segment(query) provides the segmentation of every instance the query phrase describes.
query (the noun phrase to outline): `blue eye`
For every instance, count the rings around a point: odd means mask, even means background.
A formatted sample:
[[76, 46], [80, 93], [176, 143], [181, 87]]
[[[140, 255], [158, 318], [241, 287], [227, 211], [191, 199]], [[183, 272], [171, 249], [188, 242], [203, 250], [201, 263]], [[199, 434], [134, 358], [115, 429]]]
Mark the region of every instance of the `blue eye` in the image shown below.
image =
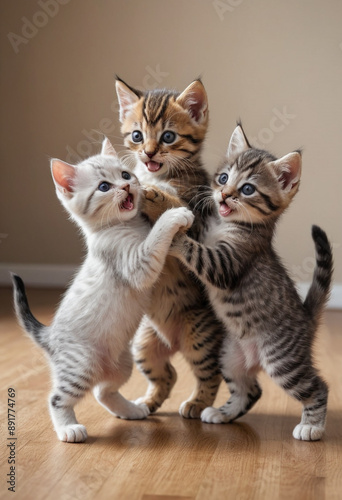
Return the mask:
[[226, 184], [228, 180], [228, 175], [227, 173], [223, 173], [219, 175], [218, 182], [222, 185]]
[[242, 186], [241, 191], [245, 196], [249, 196], [255, 193], [256, 190], [254, 186], [250, 184], [247, 183]]
[[161, 137], [161, 141], [167, 144], [170, 144], [174, 142], [176, 138], [176, 134], [174, 132], [170, 131], [167, 131], [163, 133]]
[[111, 186], [111, 184], [107, 182], [101, 182], [98, 187], [98, 191], [99, 190], [102, 192], [106, 192], [110, 190]]
[[143, 135], [141, 131], [137, 130], [132, 132], [132, 139], [134, 143], [138, 143], [142, 142], [143, 138]]
[[131, 179], [131, 175], [127, 172], [126, 171], [122, 172], [122, 178], [126, 180], [130, 180]]

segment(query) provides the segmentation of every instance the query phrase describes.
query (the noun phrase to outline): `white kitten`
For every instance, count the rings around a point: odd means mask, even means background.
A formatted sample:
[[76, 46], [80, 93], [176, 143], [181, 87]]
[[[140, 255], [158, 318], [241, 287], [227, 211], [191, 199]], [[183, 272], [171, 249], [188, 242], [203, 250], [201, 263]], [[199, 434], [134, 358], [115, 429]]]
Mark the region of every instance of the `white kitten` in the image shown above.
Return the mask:
[[56, 159], [51, 160], [52, 174], [58, 197], [66, 209], [84, 233], [88, 251], [86, 259], [64, 297], [51, 325], [47, 327], [35, 319], [29, 308], [22, 280], [13, 274], [15, 308], [19, 321], [28, 334], [47, 352], [51, 365], [53, 377], [53, 389], [49, 401], [51, 417], [59, 440], [70, 442], [83, 442], [87, 436], [86, 428], [77, 422], [73, 406], [92, 388], [98, 402], [114, 415], [125, 419], [143, 419], [150, 413], [146, 405], [138, 405], [125, 399], [118, 391], [121, 385], [129, 378], [132, 368], [130, 342], [149, 303], [150, 290], [163, 268], [166, 256], [173, 237], [180, 227], [189, 228], [193, 221], [193, 214], [184, 207], [169, 210], [162, 215], [152, 229], [139, 212], [141, 189], [136, 176], [122, 167], [110, 142], [105, 138], [100, 155], [93, 156], [75, 166]]

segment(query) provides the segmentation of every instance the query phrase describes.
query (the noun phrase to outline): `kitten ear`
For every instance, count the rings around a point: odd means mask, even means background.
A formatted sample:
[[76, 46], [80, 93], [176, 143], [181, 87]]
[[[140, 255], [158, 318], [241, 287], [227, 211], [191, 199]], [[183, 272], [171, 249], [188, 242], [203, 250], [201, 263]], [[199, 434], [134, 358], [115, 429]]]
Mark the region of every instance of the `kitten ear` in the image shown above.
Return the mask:
[[240, 123], [234, 130], [229, 143], [227, 151], [227, 156], [229, 164], [233, 165], [237, 159], [243, 152], [247, 151], [250, 147]]
[[140, 92], [130, 87], [126, 84], [121, 79], [117, 78], [116, 83], [116, 90], [120, 108], [120, 114], [119, 118], [121, 122], [123, 122], [127, 113], [135, 103], [139, 100], [141, 96]]
[[107, 137], [105, 137], [102, 143], [101, 155], [106, 155], [113, 156], [117, 157], [117, 154], [114, 148], [111, 143]]
[[200, 80], [195, 80], [178, 96], [176, 100], [182, 107], [188, 111], [190, 115], [195, 121], [200, 123], [206, 119], [208, 115], [208, 101], [206, 92], [204, 86]]
[[281, 185], [282, 190], [286, 193], [290, 193], [296, 186], [297, 188], [301, 175], [301, 169], [302, 163], [301, 154], [298, 152], [293, 152], [271, 163], [272, 164], [278, 177], [278, 181]]
[[51, 159], [51, 171], [53, 179], [57, 189], [64, 195], [69, 198], [72, 196], [73, 190], [73, 184], [76, 174], [76, 168], [69, 164], [58, 159]]

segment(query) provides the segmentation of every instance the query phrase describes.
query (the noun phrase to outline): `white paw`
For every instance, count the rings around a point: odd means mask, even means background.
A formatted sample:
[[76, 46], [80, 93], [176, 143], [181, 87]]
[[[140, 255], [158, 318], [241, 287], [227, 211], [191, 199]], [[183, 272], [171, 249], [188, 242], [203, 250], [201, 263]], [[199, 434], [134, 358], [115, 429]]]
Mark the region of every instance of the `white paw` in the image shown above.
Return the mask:
[[225, 423], [229, 422], [229, 417], [223, 414], [219, 409], [212, 407], [206, 407], [201, 414], [201, 420], [206, 423], [212, 423], [216, 424], [221, 423]]
[[323, 435], [324, 431], [324, 427], [320, 426], [316, 426], [305, 424], [298, 424], [293, 431], [293, 436], [295, 439], [307, 441], [315, 441], [320, 440]]
[[146, 397], [144, 396], [143, 396], [131, 402], [134, 403], [136, 405], [145, 405], [145, 401]]
[[190, 210], [185, 207], [177, 207], [179, 208], [174, 208], [169, 210], [165, 214], [167, 215], [169, 223], [173, 224], [179, 227], [180, 228], [181, 227], [187, 229], [191, 227], [193, 223], [194, 219], [194, 215]]
[[188, 401], [183, 401], [185, 402], [182, 402], [179, 408], [179, 414], [182, 416], [184, 416], [184, 412], [186, 405], [187, 407]]
[[130, 420], [138, 420], [146, 418], [150, 413], [150, 411], [147, 405], [143, 403], [137, 404], [138, 403], [132, 401], [129, 410], [123, 415], [118, 415], [120, 418]]
[[72, 425], [60, 427], [56, 430], [59, 440], [65, 442], [71, 443], [75, 443], [84, 442], [87, 438], [87, 433], [86, 429], [83, 425], [77, 424]]
[[195, 400], [190, 399], [183, 402], [180, 407], [179, 410], [180, 415], [185, 418], [200, 418], [202, 412], [205, 407], [205, 406], [204, 402], [200, 403]]

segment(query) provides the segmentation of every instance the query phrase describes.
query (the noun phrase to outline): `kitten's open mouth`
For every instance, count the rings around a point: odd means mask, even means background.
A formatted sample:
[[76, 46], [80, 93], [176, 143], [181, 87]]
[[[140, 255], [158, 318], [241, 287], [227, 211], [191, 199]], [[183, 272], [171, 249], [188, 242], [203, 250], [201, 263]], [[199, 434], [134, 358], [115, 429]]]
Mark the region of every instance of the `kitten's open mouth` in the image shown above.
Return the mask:
[[163, 163], [158, 163], [154, 161], [150, 161], [146, 163], [145, 164], [150, 172], [157, 172], [163, 165]]
[[120, 210], [125, 210], [129, 211], [133, 210], [134, 206], [134, 198], [132, 194], [130, 193], [128, 193], [126, 199], [122, 202], [120, 206]]
[[220, 215], [224, 217], [226, 217], [231, 214], [234, 210], [230, 207], [224, 202], [221, 202], [220, 204], [219, 211]]

